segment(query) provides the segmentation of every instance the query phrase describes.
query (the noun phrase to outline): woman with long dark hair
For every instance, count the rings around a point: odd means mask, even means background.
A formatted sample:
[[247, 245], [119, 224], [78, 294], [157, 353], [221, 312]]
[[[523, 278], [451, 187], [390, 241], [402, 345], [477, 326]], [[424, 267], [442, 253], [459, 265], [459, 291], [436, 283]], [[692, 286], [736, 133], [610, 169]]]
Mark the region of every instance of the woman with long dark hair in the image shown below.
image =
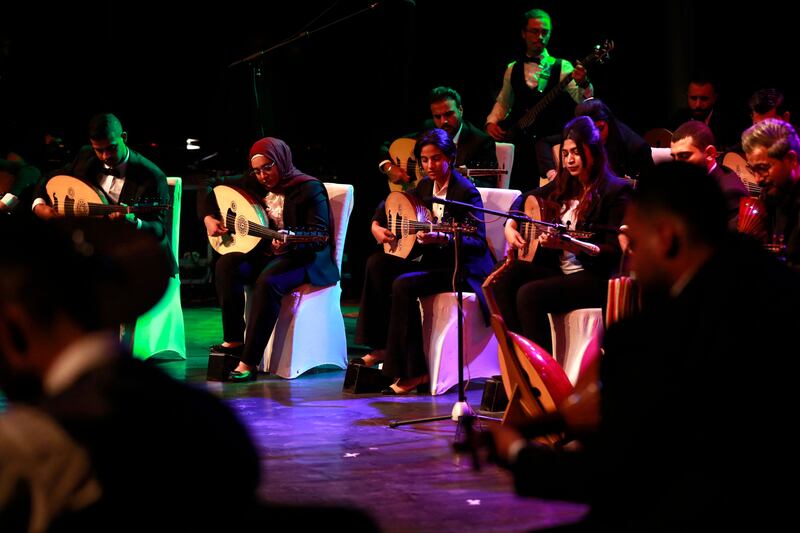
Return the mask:
[[[584, 239], [597, 246], [595, 251], [546, 232], [538, 236], [538, 248], [532, 261], [516, 260], [495, 284], [495, 297], [509, 329], [520, 333], [546, 349], [552, 350], [548, 313], [562, 313], [580, 308], [605, 306], [608, 280], [615, 272], [619, 263], [621, 251], [615, 229], [621, 225], [631, 188], [629, 182], [614, 175], [608, 167], [606, 154], [599, 131], [589, 117], [583, 116], [568, 122], [563, 132], [560, 157], [561, 171], [551, 183], [522, 195], [512, 204], [512, 209], [521, 211], [528, 196], [535, 195], [545, 211], [553, 213], [554, 222], [565, 224], [572, 230], [592, 232], [593, 236]], [[504, 231], [511, 248], [522, 249], [526, 244], [515, 220], [509, 220]]]

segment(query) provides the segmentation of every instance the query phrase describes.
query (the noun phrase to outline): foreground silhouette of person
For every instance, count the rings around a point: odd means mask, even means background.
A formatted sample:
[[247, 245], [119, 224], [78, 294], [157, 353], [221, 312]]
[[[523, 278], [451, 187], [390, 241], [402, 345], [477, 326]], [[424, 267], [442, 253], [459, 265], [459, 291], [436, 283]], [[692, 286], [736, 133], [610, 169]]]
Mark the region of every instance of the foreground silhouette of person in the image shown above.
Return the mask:
[[[73, 474], [67, 492], [51, 516], [52, 528], [68, 530], [143, 530], [149, 527], [201, 526], [245, 521], [254, 512], [260, 471], [258, 457], [243, 426], [222, 402], [205, 391], [181, 384], [149, 364], [134, 359], [118, 344], [118, 323], [132, 319], [159, 300], [171, 272], [171, 262], [154, 238], [123, 221], [76, 219], [3, 225], [1, 237], [12, 252], [0, 255], [0, 386], [11, 404], [11, 414], [17, 405], [38, 411], [34, 418], [54, 440], [55, 451], [48, 450], [44, 440], [38, 443], [52, 458], [63, 452], [69, 456], [60, 463]], [[17, 476], [8, 516], [18, 516], [26, 501], [41, 501], [41, 491], [60, 491], [61, 475], [52, 475], [49, 484], [38, 474]], [[226, 468], [228, 458], [236, 456], [239, 468]], [[237, 516], [222, 516], [236, 509]], [[37, 435], [34, 428], [24, 434]]]
[[[583, 452], [569, 452], [528, 443], [513, 429], [501, 428], [495, 438], [499, 456], [512, 471], [519, 494], [590, 502], [591, 509], [584, 521], [557, 530], [572, 531], [601, 531], [778, 530], [791, 520], [790, 491], [782, 491], [796, 477], [796, 461], [790, 421], [798, 403], [792, 394], [796, 347], [793, 336], [800, 319], [800, 278], [748, 237], [727, 232], [725, 201], [717, 184], [703, 169], [683, 163], [669, 163], [658, 166], [637, 190], [626, 218], [632, 254], [630, 262], [643, 291], [643, 312], [610, 327], [603, 342], [605, 352], [600, 361], [600, 419], [595, 431], [583, 440]], [[764, 317], [767, 330], [751, 327], [754, 313]], [[750, 286], [740, 284], [742, 272], [749, 273]]]

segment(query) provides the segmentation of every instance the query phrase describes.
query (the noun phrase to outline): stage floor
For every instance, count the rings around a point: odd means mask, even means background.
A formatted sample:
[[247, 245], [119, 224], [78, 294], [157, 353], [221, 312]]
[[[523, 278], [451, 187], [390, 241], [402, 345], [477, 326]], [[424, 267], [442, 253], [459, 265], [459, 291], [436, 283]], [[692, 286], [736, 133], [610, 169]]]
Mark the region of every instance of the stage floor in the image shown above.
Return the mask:
[[[455, 391], [437, 397], [414, 394], [396, 399], [378, 394], [356, 395], [341, 392], [345, 371], [324, 371], [289, 380], [263, 374], [257, 382], [238, 384], [205, 381], [208, 346], [222, 340], [219, 308], [184, 308], [188, 357], [186, 361], [157, 363], [168, 373], [191, 384], [205, 388], [224, 399], [248, 427], [262, 459], [261, 497], [268, 502], [325, 505], [345, 505], [367, 511], [385, 532], [443, 532], [520, 532], [573, 522], [586, 512], [585, 505], [515, 497], [510, 476], [502, 469], [484, 462], [476, 472], [468, 455], [454, 454], [452, 447], [457, 425], [450, 420], [390, 428], [389, 421], [449, 414], [458, 397]], [[483, 387], [476, 386], [467, 392], [469, 404], [478, 410]], [[346, 318], [349, 343], [354, 319]], [[364, 352], [353, 346], [351, 357]]]

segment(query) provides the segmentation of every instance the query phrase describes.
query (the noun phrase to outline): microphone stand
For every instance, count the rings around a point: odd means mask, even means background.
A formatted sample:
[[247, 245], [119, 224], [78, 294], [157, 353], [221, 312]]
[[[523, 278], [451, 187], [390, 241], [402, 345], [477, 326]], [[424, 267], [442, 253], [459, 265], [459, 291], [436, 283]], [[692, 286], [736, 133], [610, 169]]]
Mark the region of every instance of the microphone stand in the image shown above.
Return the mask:
[[[450, 418], [459, 423], [457, 435], [464, 430], [468, 436], [471, 430], [471, 425], [475, 418], [495, 419], [491, 417], [477, 415], [466, 401], [465, 386], [463, 375], [464, 360], [463, 345], [463, 295], [460, 270], [461, 258], [460, 254], [462, 231], [459, 225], [454, 230], [455, 256], [455, 271], [454, 275], [457, 285], [457, 299], [458, 315], [457, 320], [458, 342], [458, 401], [453, 407], [451, 414], [425, 418], [400, 421], [394, 420], [389, 423], [389, 427], [393, 428], [403, 425], [443, 420]], [[559, 237], [579, 246], [588, 253], [595, 255], [599, 252], [599, 248], [594, 244], [578, 240], [567, 234], [567, 226], [533, 219], [524, 214], [504, 212], [475, 206], [467, 203], [433, 197], [425, 199], [433, 202], [512, 219], [518, 222], [522, 221], [532, 223], [546, 229]]]
[[[394, 420], [389, 423], [389, 428], [405, 425], [450, 419], [459, 422], [463, 416], [478, 417], [466, 400], [464, 376], [463, 317], [463, 295], [461, 275], [461, 250], [462, 230], [460, 226], [454, 226], [454, 239], [455, 271], [454, 276], [456, 281], [457, 305], [457, 325], [458, 341], [457, 345], [458, 361], [458, 401], [453, 407], [450, 415], [446, 415], [401, 421]], [[463, 204], [459, 202], [444, 200], [437, 198], [433, 202], [466, 206], [470, 209], [480, 210], [470, 204]]]
[[349, 19], [359, 15], [364, 12], [372, 10], [379, 6], [381, 2], [374, 2], [359, 10], [342, 17], [318, 28], [301, 32], [264, 50], [259, 51], [237, 60], [229, 64], [227, 68], [232, 68], [244, 63], [251, 63], [251, 76], [253, 87], [256, 110], [256, 115], [259, 119], [259, 123], [260, 133], [262, 137], [265, 135], [263, 124], [261, 117], [261, 105], [258, 90], [263, 78], [261, 64], [254, 61], [259, 58], [301, 39], [309, 37], [314, 34]]
[[[450, 418], [459, 423], [459, 434], [464, 429], [468, 434], [471, 429], [471, 422], [476, 418], [494, 419], [495, 418], [477, 415], [468, 403], [466, 398], [464, 378], [463, 314], [463, 296], [461, 274], [461, 245], [462, 231], [459, 225], [454, 228], [455, 258], [455, 271], [454, 276], [456, 280], [457, 296], [458, 370], [458, 401], [453, 407], [450, 415], [446, 415], [401, 421], [394, 420], [389, 423], [389, 427], [393, 428], [403, 425], [443, 420]], [[470, 211], [477, 211], [520, 220], [533, 220], [523, 214], [515, 214], [477, 207], [471, 204], [434, 197], [428, 199], [433, 202], [464, 208]]]

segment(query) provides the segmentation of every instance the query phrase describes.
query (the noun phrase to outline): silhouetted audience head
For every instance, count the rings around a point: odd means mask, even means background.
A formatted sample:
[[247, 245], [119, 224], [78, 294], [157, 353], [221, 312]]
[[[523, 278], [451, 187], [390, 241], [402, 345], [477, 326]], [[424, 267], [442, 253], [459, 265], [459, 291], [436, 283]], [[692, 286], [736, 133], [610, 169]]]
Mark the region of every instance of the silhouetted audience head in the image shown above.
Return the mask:
[[776, 88], [767, 88], [756, 91], [751, 97], [748, 104], [753, 125], [768, 118], [774, 118], [789, 122], [790, 118], [790, 113], [786, 106], [784, 94]]

